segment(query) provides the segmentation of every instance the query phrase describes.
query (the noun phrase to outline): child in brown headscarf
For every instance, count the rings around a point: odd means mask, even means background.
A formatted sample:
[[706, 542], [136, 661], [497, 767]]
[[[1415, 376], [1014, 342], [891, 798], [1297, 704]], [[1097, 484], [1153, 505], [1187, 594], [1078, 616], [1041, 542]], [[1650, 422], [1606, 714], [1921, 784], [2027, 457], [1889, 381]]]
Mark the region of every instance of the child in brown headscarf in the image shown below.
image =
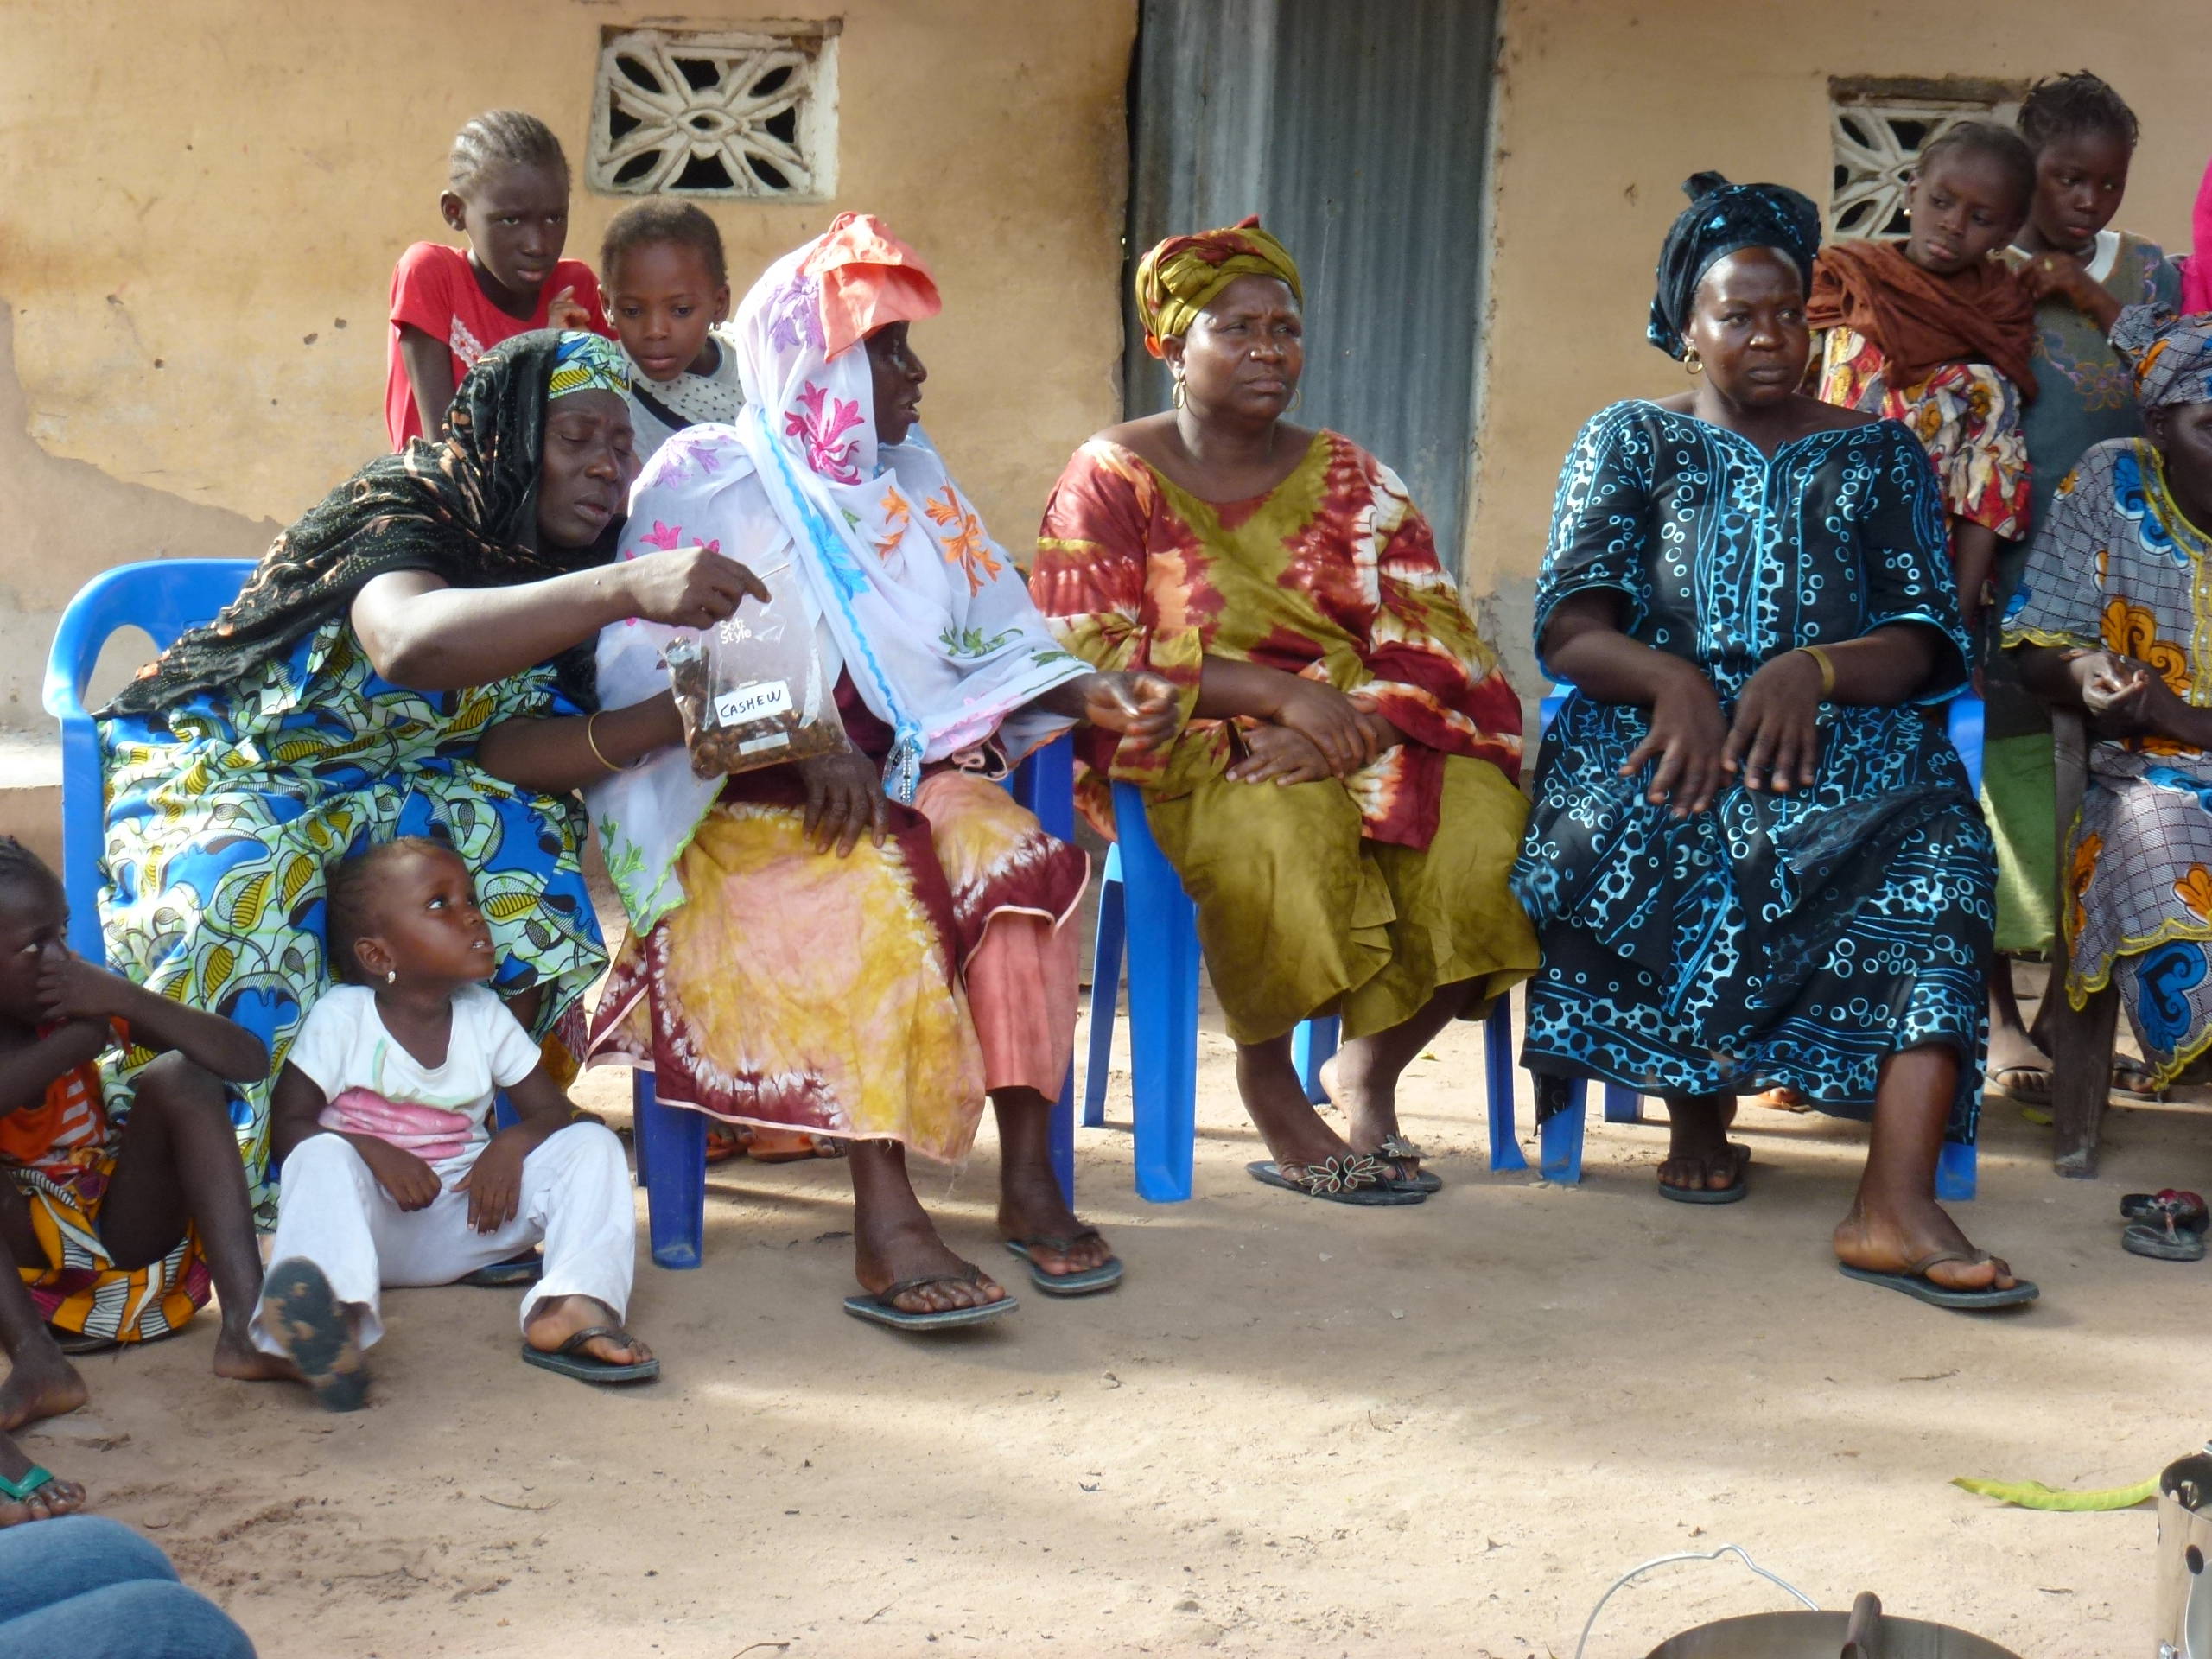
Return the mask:
[[2000, 541], [2024, 541], [2029, 531], [2030, 476], [2019, 408], [2032, 397], [2033, 301], [1997, 256], [2024, 222], [2035, 189], [2033, 154], [2014, 131], [1991, 124], [1967, 121], [1948, 130], [1923, 149], [1909, 197], [1910, 233], [1902, 245], [1868, 240], [1830, 244], [1819, 257], [1806, 315], [1814, 327], [1826, 331], [1817, 389], [1823, 401], [1903, 421], [1919, 438], [1940, 478], [1950, 523], [1953, 566], [1970, 633], [1976, 628]]

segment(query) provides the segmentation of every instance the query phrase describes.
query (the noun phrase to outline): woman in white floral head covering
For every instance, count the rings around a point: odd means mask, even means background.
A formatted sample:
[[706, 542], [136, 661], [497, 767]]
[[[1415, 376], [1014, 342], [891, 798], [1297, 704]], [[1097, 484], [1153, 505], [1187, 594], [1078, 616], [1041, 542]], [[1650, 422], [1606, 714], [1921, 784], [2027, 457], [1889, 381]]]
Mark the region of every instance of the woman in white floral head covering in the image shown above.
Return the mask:
[[[916, 422], [925, 373], [907, 334], [940, 303], [920, 260], [870, 216], [849, 214], [761, 276], [735, 320], [747, 408], [735, 424], [692, 427], [658, 452], [634, 491], [624, 556], [709, 543], [756, 571], [797, 570], [851, 746], [847, 752], [718, 780], [691, 777], [672, 703], [664, 726], [669, 747], [639, 769], [582, 780], [632, 927], [593, 1024], [590, 1058], [652, 1065], [661, 1100], [735, 1123], [847, 1140], [856, 1203], [857, 1315], [906, 1328], [967, 1324], [1012, 1310], [1006, 1291], [942, 1243], [912, 1192], [906, 1154], [956, 1164], [969, 1153], [987, 1096], [996, 1107], [1001, 1147], [1000, 1230], [1041, 1289], [1062, 1295], [1111, 1287], [1122, 1265], [1069, 1209], [1049, 1166], [1047, 1122], [1071, 1057], [1077, 990], [1071, 918], [1088, 876], [1087, 855], [1046, 834], [995, 781], [1021, 755], [1082, 718], [1144, 739], [1173, 732], [1175, 700], [1153, 677], [1097, 673], [1054, 645], [1021, 581]], [[671, 630], [616, 624], [601, 637], [598, 684], [607, 708], [669, 697], [658, 653]]]

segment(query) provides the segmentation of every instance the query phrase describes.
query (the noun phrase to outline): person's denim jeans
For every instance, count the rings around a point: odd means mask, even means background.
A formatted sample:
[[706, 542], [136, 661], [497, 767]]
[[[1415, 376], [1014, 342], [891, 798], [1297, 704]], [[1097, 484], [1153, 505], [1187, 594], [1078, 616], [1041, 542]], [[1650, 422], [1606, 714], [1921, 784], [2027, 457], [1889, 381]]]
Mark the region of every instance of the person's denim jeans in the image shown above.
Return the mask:
[[17, 1524], [0, 1531], [0, 1654], [70, 1656], [70, 1659], [254, 1659], [254, 1648], [242, 1630], [209, 1600], [182, 1585], [160, 1548], [120, 1523], [102, 1516], [74, 1514]]

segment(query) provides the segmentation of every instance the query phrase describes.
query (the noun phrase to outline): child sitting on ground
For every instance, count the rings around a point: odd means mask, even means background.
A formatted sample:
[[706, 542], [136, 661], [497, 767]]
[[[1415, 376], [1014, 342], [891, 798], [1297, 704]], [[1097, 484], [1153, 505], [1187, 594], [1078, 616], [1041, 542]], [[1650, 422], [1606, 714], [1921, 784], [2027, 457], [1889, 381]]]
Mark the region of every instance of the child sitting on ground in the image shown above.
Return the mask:
[[743, 406], [734, 339], [728, 325], [731, 300], [722, 243], [713, 219], [694, 205], [656, 199], [626, 208], [608, 225], [601, 247], [602, 291], [606, 310], [633, 368], [628, 393], [636, 454], [642, 463], [672, 434], [698, 423], [734, 423]]
[[564, 154], [555, 135], [537, 118], [516, 111], [492, 111], [468, 121], [455, 137], [448, 162], [448, 187], [438, 201], [446, 225], [467, 238], [468, 251], [430, 241], [413, 244], [400, 258], [391, 281], [386, 402], [387, 432], [395, 451], [419, 435], [440, 441], [456, 386], [483, 353], [505, 339], [536, 329], [588, 329], [607, 334], [596, 280], [588, 264], [560, 257], [567, 235], [570, 179]]
[[[223, 1082], [253, 1082], [266, 1074], [269, 1057], [258, 1039], [230, 1020], [154, 994], [73, 955], [67, 945], [67, 903], [60, 880], [35, 855], [11, 838], [0, 836], [0, 1339], [12, 1366], [0, 1393], [0, 1430], [73, 1410], [86, 1399], [86, 1385], [66, 1356], [172, 1335], [217, 1291], [223, 1306], [213, 1367], [219, 1376], [268, 1376], [271, 1367], [249, 1339], [247, 1325], [263, 1277], [244, 1170]], [[109, 1117], [97, 1058], [117, 1046], [159, 1054], [137, 1073], [124, 1114]]]
[[[336, 985], [308, 1013], [273, 1090], [271, 1135], [283, 1172], [278, 1221], [253, 1338], [264, 1351], [286, 1357], [328, 1410], [353, 1410], [365, 1403], [369, 1376], [360, 1352], [380, 1338], [379, 1287], [448, 1284], [543, 1241], [543, 1273], [522, 1305], [525, 1361], [592, 1382], [632, 1382], [658, 1376], [658, 1361], [621, 1326], [634, 1270], [634, 1218], [624, 1153], [603, 1123], [581, 1120], [521, 1026], [487, 985], [496, 958], [466, 863], [444, 844], [408, 837], [369, 846], [329, 873], [327, 925], [333, 969], [352, 982]], [[493, 1135], [488, 1122], [497, 1090], [506, 1090], [520, 1121]]]
[[2020, 422], [2021, 403], [2036, 396], [2030, 363], [2034, 344], [2032, 301], [1998, 255], [2025, 219], [2035, 188], [2034, 156], [2017, 133], [1992, 123], [1959, 122], [1923, 150], [1908, 198], [1910, 232], [1902, 246], [1870, 239], [1830, 243], [1820, 254], [1805, 315], [1812, 327], [1826, 331], [1816, 394], [1825, 402], [1902, 422], [1918, 438], [1935, 467], [1949, 519], [1952, 563], [1969, 636], [1976, 632], [2000, 541], [2023, 541], [2028, 533], [2029, 469]]

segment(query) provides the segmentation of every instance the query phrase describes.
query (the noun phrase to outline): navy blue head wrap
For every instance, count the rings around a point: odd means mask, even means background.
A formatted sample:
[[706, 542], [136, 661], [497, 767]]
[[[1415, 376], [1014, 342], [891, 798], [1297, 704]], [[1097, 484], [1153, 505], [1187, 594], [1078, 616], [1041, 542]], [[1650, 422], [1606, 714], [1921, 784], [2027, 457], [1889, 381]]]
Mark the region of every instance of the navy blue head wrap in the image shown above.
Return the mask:
[[1805, 195], [1789, 188], [1769, 183], [1735, 186], [1717, 172], [1701, 172], [1687, 180], [1682, 188], [1692, 202], [1673, 225], [1661, 252], [1648, 332], [1650, 342], [1679, 360], [1688, 350], [1682, 334], [1699, 281], [1717, 261], [1747, 247], [1770, 247], [1792, 261], [1809, 294], [1814, 258], [1820, 245], [1821, 229], [1818, 210]]

